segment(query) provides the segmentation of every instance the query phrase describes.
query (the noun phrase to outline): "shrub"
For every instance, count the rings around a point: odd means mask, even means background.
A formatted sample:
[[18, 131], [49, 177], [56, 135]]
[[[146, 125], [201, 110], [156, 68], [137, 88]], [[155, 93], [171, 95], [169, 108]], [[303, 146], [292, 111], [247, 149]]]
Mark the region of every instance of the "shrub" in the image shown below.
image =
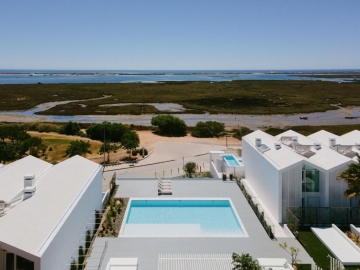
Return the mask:
[[192, 173], [195, 173], [198, 168], [198, 165], [196, 163], [192, 162], [187, 162], [184, 167], [184, 170], [189, 174], [189, 178], [192, 178]]
[[159, 115], [157, 116], [152, 118], [151, 123], [154, 126], [158, 127], [159, 132], [161, 135], [170, 136], [185, 136], [187, 133], [187, 126], [184, 121], [177, 117], [175, 117], [171, 115]]
[[233, 137], [238, 139], [241, 140], [243, 136], [245, 136], [250, 133], [254, 131], [246, 127], [239, 127], [239, 129], [233, 129], [232, 131], [234, 132]]
[[224, 132], [225, 128], [224, 124], [216, 121], [212, 121], [202, 122], [201, 121], [196, 124], [195, 128], [192, 133], [192, 136], [202, 138], [218, 137], [219, 136]]
[[49, 147], [48, 151], [53, 151], [53, 148], [51, 147]]
[[232, 182], [233, 179], [233, 174], [230, 174], [229, 177]]
[[123, 124], [117, 123], [104, 122], [100, 124], [94, 124], [90, 126], [86, 129], [86, 133], [88, 137], [94, 140], [97, 140], [104, 141], [104, 136], [105, 134], [105, 139], [106, 141], [115, 142], [121, 142], [122, 137], [126, 131], [131, 130]]
[[71, 135], [76, 135], [80, 132], [80, 128], [79, 124], [75, 122], [69, 121], [69, 122], [60, 128], [60, 134]]

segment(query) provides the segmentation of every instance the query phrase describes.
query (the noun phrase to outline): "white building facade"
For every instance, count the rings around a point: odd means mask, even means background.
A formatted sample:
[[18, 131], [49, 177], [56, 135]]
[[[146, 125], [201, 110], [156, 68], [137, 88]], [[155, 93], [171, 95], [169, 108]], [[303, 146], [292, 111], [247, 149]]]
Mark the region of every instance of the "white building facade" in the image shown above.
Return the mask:
[[338, 174], [347, 168], [350, 163], [357, 161], [330, 148], [321, 141], [313, 139], [311, 135], [307, 137], [295, 132], [291, 130], [285, 132], [275, 137], [258, 130], [244, 137], [242, 143], [242, 156], [245, 169], [245, 179], [261, 199], [272, 215], [277, 222], [282, 223], [286, 221], [286, 209], [291, 206], [300, 207], [339, 207], [356, 206], [358, 202], [347, 200], [343, 195], [347, 186], [346, 182], [337, 179]]
[[[0, 210], [0, 270], [21, 269], [39, 270], [56, 269], [63, 270], [70, 268], [70, 264], [73, 259], [78, 260], [78, 250], [80, 245], [85, 247], [85, 238], [86, 230], [93, 230], [95, 226], [95, 210], [102, 209], [102, 171], [99, 165], [79, 156], [75, 156], [54, 166], [48, 163], [32, 157], [27, 157], [0, 168], [0, 198], [3, 206]], [[28, 185], [26, 178], [31, 179]]]

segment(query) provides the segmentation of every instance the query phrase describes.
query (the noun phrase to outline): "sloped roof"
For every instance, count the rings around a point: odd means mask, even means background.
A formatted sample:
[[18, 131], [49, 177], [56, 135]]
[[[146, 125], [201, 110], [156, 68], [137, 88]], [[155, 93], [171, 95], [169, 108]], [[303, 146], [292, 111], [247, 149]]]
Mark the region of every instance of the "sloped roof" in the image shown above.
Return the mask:
[[[313, 164], [326, 170], [329, 170], [336, 167], [341, 166], [339, 165], [350, 163], [351, 159], [329, 148], [320, 141], [314, 139], [309, 136], [307, 137], [303, 135], [292, 130], [289, 130], [276, 136], [280, 140], [282, 136], [296, 136], [298, 139], [298, 143], [302, 145], [307, 145], [312, 146], [311, 150], [314, 154], [308, 157], [298, 154], [294, 151], [298, 155], [308, 162]], [[315, 149], [314, 144], [318, 143], [322, 144], [320, 149]]]
[[341, 137], [346, 139], [354, 143], [354, 144], [357, 143], [355, 144], [360, 144], [360, 131], [358, 130], [354, 130], [352, 131], [341, 136]]
[[24, 189], [24, 176], [27, 174], [35, 174], [35, 178], [36, 180], [43, 175], [46, 171], [50, 169], [53, 165], [40, 159], [31, 156], [26, 157], [9, 164], [5, 166], [0, 169], [0, 200], [9, 201], [12, 199]]
[[[334, 151], [338, 148], [332, 149], [330, 146], [330, 139], [335, 139], [335, 144], [339, 146], [343, 146], [348, 149], [345, 151], [353, 153], [352, 154], [347, 156], [353, 160], [357, 161], [357, 156], [356, 158], [355, 153], [360, 153], [360, 151], [354, 147], [350, 147], [355, 145], [356, 141], [347, 138], [347, 136], [339, 136], [337, 135], [324, 130], [322, 130], [307, 136], [310, 138], [320, 142], [321, 144]], [[354, 139], [356, 139], [356, 132], [352, 132], [350, 136], [351, 137], [353, 136]], [[358, 136], [357, 138], [360, 143], [360, 139]], [[338, 154], [342, 154], [340, 150]], [[348, 147], [345, 146], [350, 146]]]
[[258, 150], [255, 144], [255, 140], [260, 137], [261, 141], [261, 144], [265, 145], [270, 149], [265, 152], [262, 155], [277, 168], [280, 170], [295, 164], [302, 161], [302, 158], [294, 152], [289, 148], [282, 145], [280, 149], [275, 149], [275, 143], [281, 142], [277, 138], [270, 135], [260, 130], [257, 130], [243, 137], [243, 140], [246, 140], [253, 148]]
[[54, 166], [36, 181], [36, 192], [34, 196], [24, 201], [7, 211], [6, 215], [0, 217], [0, 241], [25, 251], [36, 256], [40, 256], [46, 249], [47, 244], [55, 234], [61, 223], [72, 208], [74, 203], [90, 181], [102, 167], [93, 162], [79, 156], [75, 156]]

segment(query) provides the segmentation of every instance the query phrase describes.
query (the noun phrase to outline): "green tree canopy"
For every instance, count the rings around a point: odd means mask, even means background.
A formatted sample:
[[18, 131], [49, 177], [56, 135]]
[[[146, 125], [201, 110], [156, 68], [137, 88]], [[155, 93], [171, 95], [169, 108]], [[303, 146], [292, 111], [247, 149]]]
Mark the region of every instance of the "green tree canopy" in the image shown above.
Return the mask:
[[116, 142], [120, 142], [122, 137], [125, 132], [129, 130], [129, 128], [121, 123], [116, 123], [104, 122], [100, 124], [94, 124], [87, 128], [86, 132], [88, 137], [94, 140], [99, 140], [103, 142], [105, 136], [105, 141]]
[[201, 121], [197, 123], [193, 132], [192, 131], [192, 136], [202, 138], [218, 137], [224, 132], [225, 128], [224, 124], [216, 121], [211, 121], [201, 122]]
[[135, 131], [129, 130], [125, 132], [121, 139], [121, 147], [126, 150], [131, 150], [135, 149], [139, 146], [140, 140], [138, 135]]
[[78, 135], [80, 131], [80, 127], [79, 124], [75, 122], [70, 121], [60, 128], [60, 132], [61, 134], [72, 135]]
[[101, 154], [107, 153], [107, 159], [109, 162], [110, 158], [110, 153], [112, 152], [116, 153], [116, 152], [120, 147], [121, 146], [117, 143], [112, 143], [108, 141], [105, 141], [101, 146], [99, 152]]
[[171, 115], [159, 115], [157, 116], [152, 118], [151, 123], [154, 126], [158, 127], [160, 135], [171, 136], [186, 136], [187, 132], [187, 126], [184, 121], [177, 117], [175, 117]]
[[72, 141], [66, 150], [66, 155], [64, 156], [68, 156], [71, 157], [77, 155], [84, 156], [89, 153], [90, 155], [91, 153], [90, 149], [91, 145], [89, 141], [87, 142], [80, 140], [75, 140], [77, 141]]
[[350, 199], [355, 198], [359, 199], [358, 201], [358, 205], [360, 208], [360, 159], [360, 155], [357, 154], [358, 162], [359, 163], [353, 163], [349, 164], [347, 169], [342, 172], [338, 175], [338, 179], [346, 181], [348, 186], [344, 193], [345, 198]]
[[259, 264], [257, 260], [252, 258], [248, 253], [243, 253], [241, 256], [233, 252], [232, 257], [233, 263], [232, 261], [233, 266], [232, 270], [261, 270], [262, 268]]
[[184, 171], [188, 173], [190, 179], [191, 177], [192, 179], [192, 174], [195, 173], [198, 168], [198, 165], [196, 163], [192, 162], [187, 162], [184, 166]]

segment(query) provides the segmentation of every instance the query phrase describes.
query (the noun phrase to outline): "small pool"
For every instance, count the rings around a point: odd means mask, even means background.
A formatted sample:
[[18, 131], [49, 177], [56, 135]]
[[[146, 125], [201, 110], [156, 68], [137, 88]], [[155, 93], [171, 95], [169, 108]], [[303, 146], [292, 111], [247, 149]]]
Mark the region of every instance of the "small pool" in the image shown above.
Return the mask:
[[154, 199], [142, 200], [144, 199], [131, 199], [120, 231], [119, 237], [127, 236], [138, 237], [242, 237], [247, 236], [240, 219], [233, 207], [230, 199], [203, 199], [199, 200], [179, 199], [168, 199], [164, 200]]
[[233, 167], [237, 167], [241, 166], [237, 159], [236, 159], [234, 155], [222, 155], [222, 156], [228, 165]]

